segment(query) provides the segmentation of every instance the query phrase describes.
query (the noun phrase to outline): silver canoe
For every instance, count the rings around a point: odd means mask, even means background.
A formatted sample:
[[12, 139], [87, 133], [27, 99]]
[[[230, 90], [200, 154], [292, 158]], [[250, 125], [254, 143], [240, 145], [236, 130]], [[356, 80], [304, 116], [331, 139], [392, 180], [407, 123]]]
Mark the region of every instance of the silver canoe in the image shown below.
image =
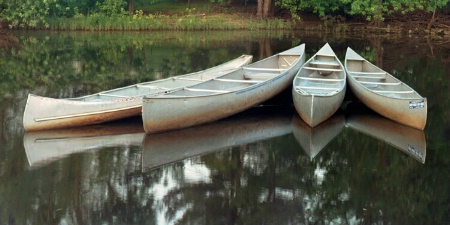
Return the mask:
[[346, 120], [346, 126], [347, 126], [367, 135], [387, 143], [395, 147], [420, 162], [425, 164], [426, 152], [426, 139], [423, 131], [404, 125], [400, 124], [374, 113], [364, 113], [359, 107], [358, 112], [348, 113]]
[[140, 115], [142, 104], [142, 99], [144, 95], [157, 95], [166, 93], [176, 89], [200, 83], [229, 72], [246, 65], [252, 61], [252, 56], [248, 55], [244, 55], [223, 64], [202, 71], [160, 80], [152, 81], [115, 89], [101, 92], [94, 94], [76, 98], [58, 99], [38, 96], [29, 94], [24, 113], [23, 120], [23, 125], [26, 131], [44, 130], [80, 126], [105, 122], [133, 116]]
[[350, 48], [348, 48], [346, 53], [345, 66], [348, 76], [349, 85], [351, 90], [358, 99], [370, 108], [383, 116], [402, 124], [423, 130], [426, 124], [427, 116], [427, 99], [421, 96], [413, 89], [393, 76], [367, 61]]
[[136, 117], [127, 120], [108, 123], [89, 126], [61, 129], [27, 132], [24, 133], [23, 143], [30, 167], [33, 168], [39, 167], [68, 156], [72, 154], [88, 151], [95, 150], [106, 147], [131, 146], [141, 146], [145, 135], [140, 118]]
[[157, 96], [145, 96], [143, 102], [142, 113], [144, 128], [147, 133], [154, 133], [184, 128], [210, 122], [224, 118], [240, 112], [265, 101], [273, 97], [289, 87], [295, 74], [304, 62], [304, 56], [305, 44], [296, 47], [251, 64], [238, 70], [229, 73], [206, 82], [163, 95]]
[[311, 160], [317, 156], [335, 137], [341, 133], [345, 126], [345, 117], [343, 113], [338, 112], [326, 121], [315, 127], [311, 127], [304, 122], [299, 116], [300, 115], [295, 115], [292, 120], [292, 127], [293, 134], [295, 138], [304, 151], [309, 157]]
[[147, 171], [158, 167], [164, 165], [180, 161], [189, 158], [228, 149], [236, 146], [240, 146], [265, 140], [292, 133], [291, 123], [292, 113], [291, 108], [269, 107], [255, 107], [242, 113], [215, 122], [193, 127], [154, 134], [146, 134], [144, 141], [144, 148], [142, 154], [142, 170]]
[[296, 110], [300, 116], [309, 126], [314, 127], [331, 117], [338, 109], [341, 105], [345, 96], [346, 88], [346, 74], [343, 66], [327, 42], [313, 57], [312, 57], [306, 62], [298, 72], [293, 81], [293, 88], [292, 93], [294, 105]]

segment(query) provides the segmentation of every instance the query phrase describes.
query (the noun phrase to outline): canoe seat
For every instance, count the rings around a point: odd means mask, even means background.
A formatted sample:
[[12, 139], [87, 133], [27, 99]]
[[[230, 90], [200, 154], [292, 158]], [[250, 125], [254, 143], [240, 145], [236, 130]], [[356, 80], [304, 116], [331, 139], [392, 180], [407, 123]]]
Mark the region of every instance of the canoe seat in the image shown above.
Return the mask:
[[336, 72], [340, 72], [344, 70], [340, 69], [326, 68], [310, 67], [303, 67], [303, 68], [308, 70], [323, 71]]
[[400, 82], [391, 83], [387, 82], [371, 82], [361, 81], [357, 81], [362, 84], [375, 85], [387, 85], [385, 86], [394, 85], [399, 85], [402, 83]]
[[347, 62], [348, 60], [357, 61], [367, 61], [365, 59], [361, 58], [346, 58]]
[[302, 86], [296, 86], [297, 89], [307, 89], [322, 90], [338, 91], [341, 90], [337, 88], [323, 87], [318, 87]]
[[263, 81], [259, 80], [247, 80], [231, 79], [226, 79], [216, 78], [218, 79], [213, 79], [217, 81], [228, 82], [244, 83], [259, 83]]
[[323, 60], [313, 60], [309, 62], [310, 64], [315, 65], [319, 65], [334, 66], [339, 66], [339, 63], [335, 61]]
[[228, 93], [231, 91], [222, 90], [218, 90], [204, 89], [188, 88], [184, 88], [184, 90], [192, 91], [197, 92], [205, 92], [220, 93]]
[[199, 79], [191, 78], [177, 77], [172, 78], [175, 80], [175, 79], [180, 80], [196, 81], [200, 81], [201, 82], [205, 80]]
[[414, 91], [384, 91], [372, 90], [373, 92], [378, 93], [393, 94], [407, 94], [414, 93]]
[[251, 79], [264, 80], [271, 79], [279, 75], [280, 74], [274, 73], [263, 73], [251, 72], [247, 72], [249, 73], [244, 73], [244, 78], [247, 79]]
[[348, 73], [350, 73], [353, 78], [357, 78], [374, 79], [385, 79], [386, 77], [386, 72], [362, 72], [352, 71], [348, 71]]
[[244, 70], [257, 71], [275, 72], [282, 72], [286, 70], [287, 69], [281, 68], [259, 68], [247, 67], [243, 67]]
[[296, 86], [295, 90], [300, 94], [305, 95], [311, 95], [309, 94], [315, 95], [330, 96], [335, 94], [339, 92], [340, 90], [341, 89], [333, 88], [326, 88], [314, 87], [300, 86]]
[[296, 77], [299, 79], [305, 80], [318, 81], [333, 82], [345, 81], [343, 80], [345, 79], [334, 79], [324, 78], [320, 78], [304, 77]]
[[98, 93], [98, 95], [103, 96], [113, 97], [124, 98], [129, 98], [130, 96], [117, 95], [111, 94], [102, 93]]
[[170, 90], [170, 88], [161, 87], [157, 86], [149, 85], [136, 84], [136, 87], [141, 88], [156, 89], [166, 90]]

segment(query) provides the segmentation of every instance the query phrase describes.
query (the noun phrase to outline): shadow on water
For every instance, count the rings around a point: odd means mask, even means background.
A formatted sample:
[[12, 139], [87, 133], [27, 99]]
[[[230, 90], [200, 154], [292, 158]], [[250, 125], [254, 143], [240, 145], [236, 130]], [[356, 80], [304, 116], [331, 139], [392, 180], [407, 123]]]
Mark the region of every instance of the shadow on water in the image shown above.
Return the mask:
[[[0, 224], [35, 224], [84, 223], [165, 224], [169, 223], [228, 224], [449, 224], [450, 190], [449, 175], [450, 157], [448, 136], [450, 100], [446, 91], [449, 87], [450, 47], [442, 43], [412, 36], [371, 36], [267, 32], [228, 32], [56, 33], [13, 33], [18, 44], [0, 48], [0, 120], [0, 140], [3, 144], [0, 150], [0, 188]], [[350, 47], [372, 62], [394, 75], [428, 98], [429, 115], [425, 131], [417, 132], [367, 112], [349, 94], [341, 113], [336, 115], [323, 130], [304, 127], [289, 102], [290, 90], [271, 100], [269, 108], [257, 108], [218, 122], [173, 132], [150, 135], [143, 134], [140, 119], [75, 129], [24, 134], [21, 120], [28, 93], [60, 98], [73, 97], [131, 84], [204, 69], [244, 54], [253, 54], [256, 60], [305, 42], [308, 56], [312, 55], [327, 41], [342, 60], [346, 49]], [[286, 110], [274, 110], [279, 104]], [[32, 151], [44, 161], [32, 157]]]

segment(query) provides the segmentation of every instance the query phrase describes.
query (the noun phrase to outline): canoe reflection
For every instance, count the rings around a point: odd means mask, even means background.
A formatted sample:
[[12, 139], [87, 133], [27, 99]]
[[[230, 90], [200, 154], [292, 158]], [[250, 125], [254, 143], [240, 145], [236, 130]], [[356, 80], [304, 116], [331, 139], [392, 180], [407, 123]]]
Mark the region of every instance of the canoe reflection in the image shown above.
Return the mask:
[[106, 147], [131, 146], [142, 146], [142, 142], [145, 135], [140, 118], [133, 118], [125, 120], [103, 124], [83, 127], [43, 131], [29, 132], [24, 133], [23, 143], [30, 167], [34, 168], [42, 166], [54, 161], [68, 156], [71, 154]]
[[325, 148], [337, 135], [341, 133], [345, 125], [345, 117], [342, 112], [338, 111], [331, 117], [322, 123], [312, 128], [301, 119], [298, 115], [294, 115], [292, 119], [292, 125], [293, 135], [304, 151], [310, 158], [311, 160], [319, 154], [321, 150]]
[[294, 112], [292, 108], [284, 109], [280, 109], [280, 107], [256, 107], [234, 116], [216, 122], [189, 128], [161, 133], [146, 135], [144, 139], [144, 148], [142, 154], [142, 170], [147, 171], [163, 165], [176, 162], [185, 159], [236, 146], [255, 142], [291, 133], [291, 119]]
[[369, 110], [363, 106], [356, 104], [349, 111], [346, 121], [346, 126], [350, 127], [362, 133], [366, 134], [391, 145], [406, 153], [421, 163], [425, 163], [426, 153], [426, 139], [423, 131], [421, 130], [397, 123], [391, 120], [381, 116]]

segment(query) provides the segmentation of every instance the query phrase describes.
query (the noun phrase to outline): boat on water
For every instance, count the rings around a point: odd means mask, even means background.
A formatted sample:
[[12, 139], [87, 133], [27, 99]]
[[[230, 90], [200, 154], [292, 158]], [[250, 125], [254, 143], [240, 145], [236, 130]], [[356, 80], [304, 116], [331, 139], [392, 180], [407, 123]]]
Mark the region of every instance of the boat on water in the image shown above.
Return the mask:
[[311, 127], [302, 120], [298, 115], [294, 115], [292, 119], [292, 131], [295, 138], [301, 147], [308, 156], [312, 160], [337, 136], [341, 133], [345, 126], [345, 118], [344, 113], [339, 111], [329, 118], [329, 119], [315, 127]]
[[79, 127], [60, 129], [25, 132], [23, 140], [24, 147], [30, 168], [37, 168], [66, 157], [72, 154], [95, 150], [107, 147], [134, 146], [141, 146], [145, 135], [140, 117], [135, 117], [119, 121], [115, 121], [108, 123]]
[[348, 75], [348, 79], [349, 87], [356, 97], [368, 107], [383, 116], [402, 124], [422, 130], [425, 128], [427, 117], [427, 99], [418, 94], [417, 92], [406, 84], [385, 71], [374, 65], [350, 48], [348, 48], [346, 53], [345, 62], [345, 68]]
[[241, 112], [265, 101], [275, 96], [280, 93], [292, 84], [292, 79], [305, 60], [304, 52], [305, 50], [305, 44], [303, 44], [248, 65], [236, 70], [205, 82], [168, 93], [164, 95], [154, 96], [145, 96], [143, 100], [142, 114], [144, 129], [147, 133], [155, 133], [179, 129], [215, 121], [235, 114]]
[[426, 139], [423, 130], [413, 128], [396, 122], [386, 118], [372, 111], [365, 110], [360, 106], [353, 106], [354, 110], [348, 110], [346, 121], [346, 126], [391, 145], [405, 153], [420, 162], [425, 164], [426, 152]]
[[295, 108], [302, 119], [311, 127], [315, 127], [329, 118], [338, 110], [342, 103], [345, 96], [346, 88], [346, 74], [342, 64], [328, 43], [327, 43], [302, 66], [296, 75], [293, 81], [292, 95]]
[[230, 72], [248, 64], [252, 61], [252, 56], [248, 55], [242, 55], [242, 56], [217, 66], [201, 71], [184, 75], [176, 76], [164, 79], [137, 84], [110, 90], [76, 98], [57, 99], [29, 94], [25, 108], [23, 118], [23, 126], [26, 131], [31, 131], [64, 128], [94, 124], [140, 115], [142, 106], [142, 100], [143, 96], [147, 96], [164, 94], [177, 89], [204, 82], [213, 78]]
[[262, 106], [260, 107], [255, 107], [246, 111], [218, 121], [188, 128], [153, 134], [147, 134], [144, 139], [144, 146], [142, 154], [142, 170], [147, 171], [165, 165], [181, 161], [185, 159], [194, 157], [231, 148], [269, 139], [292, 133], [291, 120], [293, 112], [291, 106], [287, 109], [280, 107]]

